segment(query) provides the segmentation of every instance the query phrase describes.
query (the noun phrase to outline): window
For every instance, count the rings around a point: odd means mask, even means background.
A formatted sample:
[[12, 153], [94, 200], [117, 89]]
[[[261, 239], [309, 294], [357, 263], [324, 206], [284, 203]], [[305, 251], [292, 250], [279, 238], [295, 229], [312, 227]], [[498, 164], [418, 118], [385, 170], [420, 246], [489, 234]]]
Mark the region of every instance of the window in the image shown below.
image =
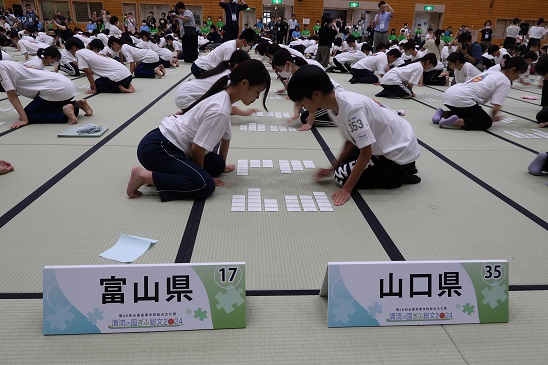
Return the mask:
[[73, 2], [74, 11], [75, 17], [75, 22], [87, 22], [91, 18], [91, 14], [95, 11], [100, 14], [103, 7], [102, 2]]
[[60, 11], [62, 15], [66, 17], [66, 18], [70, 18], [70, 8], [68, 2], [54, 1], [41, 1], [42, 15], [42, 19], [52, 19], [56, 12]]

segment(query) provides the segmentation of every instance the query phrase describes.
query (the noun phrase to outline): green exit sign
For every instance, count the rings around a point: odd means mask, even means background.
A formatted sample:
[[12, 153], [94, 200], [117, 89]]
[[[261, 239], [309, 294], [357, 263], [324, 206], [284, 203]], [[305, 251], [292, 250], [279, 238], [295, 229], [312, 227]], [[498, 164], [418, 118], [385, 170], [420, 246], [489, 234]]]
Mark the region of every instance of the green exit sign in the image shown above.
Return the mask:
[[272, 0], [272, 4], [282, 4], [283, 2], [283, 0]]
[[350, 2], [349, 5], [349, 7], [358, 7], [361, 5], [357, 2]]
[[424, 10], [428, 11], [432, 11], [435, 10], [435, 6], [424, 6]]

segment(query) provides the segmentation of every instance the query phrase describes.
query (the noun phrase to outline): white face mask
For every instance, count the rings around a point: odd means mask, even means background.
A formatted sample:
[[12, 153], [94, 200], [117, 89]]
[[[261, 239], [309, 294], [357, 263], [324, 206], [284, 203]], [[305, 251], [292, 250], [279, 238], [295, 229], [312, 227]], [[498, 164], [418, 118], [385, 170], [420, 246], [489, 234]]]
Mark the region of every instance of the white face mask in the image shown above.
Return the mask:
[[279, 74], [282, 77], [287, 79], [291, 78], [292, 74], [287, 68], [286, 66], [284, 69], [284, 71], [280, 71]]
[[241, 49], [246, 52], [250, 52], [248, 51], [251, 50], [252, 47], [247, 44], [247, 41], [244, 47], [243, 45]]

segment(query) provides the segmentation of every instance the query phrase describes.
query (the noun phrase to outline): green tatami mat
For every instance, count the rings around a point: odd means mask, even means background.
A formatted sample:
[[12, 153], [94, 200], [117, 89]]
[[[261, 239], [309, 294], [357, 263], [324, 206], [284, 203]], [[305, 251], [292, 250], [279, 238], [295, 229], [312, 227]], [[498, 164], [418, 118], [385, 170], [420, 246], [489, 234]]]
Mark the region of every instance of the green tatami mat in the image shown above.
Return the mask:
[[[3, 314], [0, 320], [0, 341], [7, 350], [3, 352], [2, 363], [7, 365], [24, 364], [71, 364], [75, 361], [88, 364], [148, 364], [152, 362], [164, 364], [211, 364], [215, 363], [234, 364], [403, 364], [413, 365], [466, 364], [442, 326], [327, 329], [327, 300], [314, 296], [300, 297], [247, 297], [247, 329], [203, 331], [65, 336], [42, 336], [42, 300], [0, 300], [0, 309]], [[477, 326], [462, 325], [471, 333]], [[540, 336], [535, 343], [542, 344]], [[514, 347], [521, 342], [517, 338]], [[488, 325], [484, 327], [499, 328]]]
[[42, 292], [41, 269], [47, 265], [119, 264], [98, 255], [115, 244], [121, 233], [151, 238], [159, 241], [134, 263], [171, 263], [175, 260], [192, 205], [189, 201], [162, 203], [153, 188], [143, 188], [144, 196], [137, 199], [129, 199], [126, 194], [126, 188], [132, 166], [136, 163], [135, 147], [103, 147], [2, 228], [2, 254], [0, 258], [3, 279], [0, 283], [0, 293], [11, 292]]
[[[328, 165], [323, 151], [291, 150], [252, 150], [230, 149], [228, 161], [236, 163], [238, 159], [249, 159], [273, 160], [274, 168], [249, 168], [249, 176], [238, 176], [235, 171], [221, 177], [228, 184], [217, 189], [213, 196], [206, 202], [192, 258], [192, 262], [233, 261], [246, 261], [248, 289], [264, 290], [318, 289], [325, 271], [327, 261], [369, 261], [390, 260], [356, 206], [351, 202], [339, 207], [332, 205], [334, 212], [290, 212], [286, 210], [285, 195], [311, 195], [315, 192], [325, 192], [329, 199], [337, 187], [333, 184], [317, 184], [312, 178], [313, 170], [294, 171], [290, 174], [281, 174], [278, 160], [313, 160], [316, 167]], [[261, 199], [277, 199], [279, 212], [264, 212], [264, 202], [262, 212], [231, 212], [232, 195], [247, 195], [249, 188], [260, 188]]]
[[407, 260], [507, 259], [510, 263], [510, 284], [545, 284], [548, 276], [548, 268], [544, 263], [548, 257], [546, 250], [546, 230], [523, 215], [430, 153], [423, 153], [417, 163], [418, 174], [422, 179], [421, 183], [392, 190], [364, 190], [360, 192]]
[[548, 291], [535, 291], [533, 292], [511, 292], [509, 313], [511, 322], [504, 324], [459, 326], [444, 326], [445, 330], [457, 348], [467, 364], [546, 364], [548, 357], [548, 348], [545, 344], [548, 333], [548, 319], [542, 314], [548, 299]]
[[7, 137], [0, 137], [0, 159], [11, 162], [16, 167], [14, 171], [1, 177], [0, 182], [1, 201], [0, 208], [0, 215], [5, 213], [64, 168], [76, 158], [90, 148], [86, 146], [49, 146], [45, 148], [41, 146], [11, 145], [5, 145], [2, 139]]

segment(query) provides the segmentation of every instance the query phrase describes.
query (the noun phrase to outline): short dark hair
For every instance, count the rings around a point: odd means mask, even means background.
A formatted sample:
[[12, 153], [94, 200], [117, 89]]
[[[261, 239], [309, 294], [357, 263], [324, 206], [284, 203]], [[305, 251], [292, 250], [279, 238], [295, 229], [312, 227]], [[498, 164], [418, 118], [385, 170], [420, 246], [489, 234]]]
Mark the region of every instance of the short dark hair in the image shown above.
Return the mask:
[[178, 2], [175, 6], [175, 10], [180, 9], [186, 9], [185, 4], [182, 2]]
[[378, 4], [379, 9], [381, 6], [386, 4], [386, 2], [384, 1], [380, 1]]
[[290, 79], [287, 88], [289, 98], [295, 102], [299, 101], [305, 98], [311, 98], [313, 92], [318, 91], [326, 95], [335, 89], [329, 77], [325, 71], [319, 67], [314, 65], [307, 65], [299, 68]]
[[541, 56], [535, 66], [535, 72], [540, 75], [544, 75], [548, 74], [548, 55], [546, 54], [545, 54]]

